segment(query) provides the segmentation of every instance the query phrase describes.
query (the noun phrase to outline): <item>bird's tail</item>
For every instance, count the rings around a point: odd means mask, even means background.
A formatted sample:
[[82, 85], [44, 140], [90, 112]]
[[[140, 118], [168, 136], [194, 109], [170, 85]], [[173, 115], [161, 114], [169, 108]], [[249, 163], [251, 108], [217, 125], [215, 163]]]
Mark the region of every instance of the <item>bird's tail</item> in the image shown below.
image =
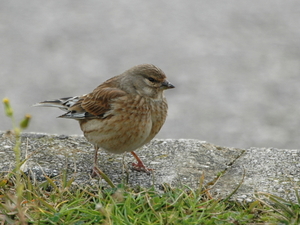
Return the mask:
[[32, 106], [51, 107], [55, 107], [65, 111], [67, 111], [68, 112], [64, 114], [60, 116], [58, 117], [60, 118], [64, 118], [75, 119], [79, 120], [82, 119], [86, 119], [87, 117], [92, 118], [99, 118], [99, 116], [96, 116], [91, 114], [87, 112], [81, 107], [80, 103], [85, 95], [84, 95], [80, 97], [77, 97], [79, 96], [62, 98], [54, 100], [49, 100], [38, 103]]
[[71, 107], [77, 102], [79, 98], [77, 96], [75, 97], [67, 97], [54, 100], [48, 100], [38, 103], [37, 103], [32, 106], [39, 107], [55, 107], [65, 111], [68, 111], [70, 107]]

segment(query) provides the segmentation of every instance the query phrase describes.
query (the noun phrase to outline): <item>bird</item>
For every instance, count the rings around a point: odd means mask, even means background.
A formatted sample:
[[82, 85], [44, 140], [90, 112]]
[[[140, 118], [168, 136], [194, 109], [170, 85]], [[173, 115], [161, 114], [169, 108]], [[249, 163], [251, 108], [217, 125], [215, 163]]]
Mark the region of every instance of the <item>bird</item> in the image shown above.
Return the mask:
[[58, 117], [78, 120], [81, 129], [85, 137], [94, 147], [94, 159], [92, 173], [93, 178], [99, 174], [98, 159], [98, 152], [99, 148], [111, 153], [120, 154], [126, 152], [130, 152], [138, 162], [131, 164], [135, 170], [142, 171], [149, 173], [152, 169], [147, 168], [142, 161], [134, 151], [141, 147], [152, 140], [160, 130], [166, 120], [168, 107], [167, 101], [164, 95], [164, 90], [175, 88], [175, 86], [167, 80], [165, 73], [159, 68], [152, 64], [142, 64], [133, 67], [120, 74], [105, 81], [88, 94], [80, 96], [60, 98], [55, 100], [43, 101], [34, 105], [35, 106], [56, 107], [67, 112]]

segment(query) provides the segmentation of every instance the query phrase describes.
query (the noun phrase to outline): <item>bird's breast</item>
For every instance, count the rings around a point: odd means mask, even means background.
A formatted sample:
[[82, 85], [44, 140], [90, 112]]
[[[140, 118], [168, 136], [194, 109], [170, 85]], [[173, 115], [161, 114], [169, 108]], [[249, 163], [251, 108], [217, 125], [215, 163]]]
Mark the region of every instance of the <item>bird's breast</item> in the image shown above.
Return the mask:
[[117, 153], [122, 153], [128, 151], [133, 151], [151, 140], [157, 133], [159, 131], [165, 120], [167, 107], [163, 101], [156, 101], [137, 95], [131, 96], [123, 96], [111, 102], [111, 110], [106, 113], [106, 117], [102, 119], [95, 119], [80, 121], [81, 128], [86, 138], [93, 144], [105, 149], [110, 152]]

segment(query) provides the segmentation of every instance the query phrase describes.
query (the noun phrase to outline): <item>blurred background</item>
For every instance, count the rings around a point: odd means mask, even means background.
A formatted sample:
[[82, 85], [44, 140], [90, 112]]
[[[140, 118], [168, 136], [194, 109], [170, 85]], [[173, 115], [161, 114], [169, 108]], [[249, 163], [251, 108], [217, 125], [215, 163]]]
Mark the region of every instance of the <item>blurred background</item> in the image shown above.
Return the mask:
[[[0, 97], [10, 99], [18, 121], [27, 113], [32, 114], [32, 121], [27, 131], [63, 134], [82, 134], [76, 121], [64, 119], [55, 119], [64, 111], [48, 108], [34, 108], [30, 106], [39, 101], [72, 96], [88, 93], [105, 80], [126, 70], [135, 65], [143, 63], [153, 63], [162, 69], [176, 88], [165, 92], [169, 103], [169, 115], [165, 124], [157, 138], [190, 138], [203, 140], [219, 145], [245, 148], [250, 146], [261, 147], [300, 148], [299, 128], [300, 124], [300, 0], [294, 0], [251, 0], [246, 1], [234, 0], [221, 1], [189, 0], [153, 0], [149, 1], [133, 0], [106, 1], [102, 0], [49, 0], [45, 1], [35, 0], [0, 1]], [[4, 131], [11, 128], [10, 120], [1, 111], [0, 130]]]

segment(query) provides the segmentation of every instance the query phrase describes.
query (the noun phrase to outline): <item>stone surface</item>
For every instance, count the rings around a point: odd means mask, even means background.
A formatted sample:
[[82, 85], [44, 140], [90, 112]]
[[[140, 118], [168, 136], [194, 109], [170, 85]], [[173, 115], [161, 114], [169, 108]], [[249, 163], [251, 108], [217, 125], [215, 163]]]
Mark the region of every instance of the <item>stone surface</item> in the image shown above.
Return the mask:
[[[187, 186], [195, 189], [199, 187], [200, 179], [204, 175], [204, 184], [209, 188], [212, 195], [221, 198], [228, 196], [239, 184], [244, 179], [241, 186], [231, 198], [243, 201], [252, 201], [255, 192], [268, 192], [289, 199], [295, 200], [294, 190], [299, 189], [300, 165], [300, 150], [289, 150], [270, 148], [257, 148], [243, 149], [222, 147], [202, 141], [191, 139], [170, 139], [162, 140], [156, 139], [136, 152], [146, 165], [155, 170], [150, 174], [131, 170], [131, 163], [134, 159], [129, 153], [122, 155], [109, 154], [103, 151], [99, 152], [100, 167], [111, 179], [116, 184], [124, 182], [131, 186], [154, 187], [159, 188], [166, 183], [174, 187], [182, 187]], [[40, 181], [44, 180], [46, 175], [53, 178], [58, 177], [66, 169], [69, 178], [74, 178], [74, 184], [85, 185], [99, 185], [108, 186], [104, 180], [89, 177], [93, 159], [93, 147], [81, 136], [52, 135], [33, 133], [23, 133], [21, 146], [22, 159], [28, 158], [22, 167], [23, 171], [30, 173], [33, 179]], [[0, 171], [6, 173], [14, 168], [14, 155], [13, 151], [14, 139], [13, 134], [1, 132], [0, 137]], [[215, 182], [219, 174], [223, 175]]]

